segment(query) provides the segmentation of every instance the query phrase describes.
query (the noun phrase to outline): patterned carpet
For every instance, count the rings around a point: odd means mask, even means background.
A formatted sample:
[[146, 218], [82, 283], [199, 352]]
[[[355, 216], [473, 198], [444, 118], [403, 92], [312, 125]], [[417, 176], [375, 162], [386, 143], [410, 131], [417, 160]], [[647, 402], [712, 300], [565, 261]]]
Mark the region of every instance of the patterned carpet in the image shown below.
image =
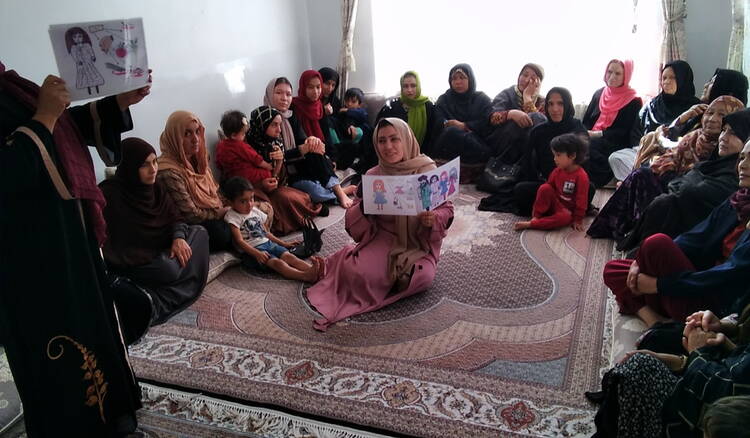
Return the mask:
[[[456, 218], [445, 241], [436, 280], [430, 290], [382, 310], [350, 319], [321, 334], [312, 328], [313, 313], [302, 301], [303, 285], [270, 274], [253, 275], [234, 267], [209, 284], [200, 300], [169, 323], [153, 329], [139, 344], [131, 348], [131, 357], [138, 377], [253, 402], [279, 406], [302, 413], [399, 433], [420, 436], [510, 436], [581, 437], [593, 435], [593, 406], [586, 402], [582, 392], [597, 388], [610, 356], [612, 326], [600, 272], [613, 251], [609, 241], [589, 239], [568, 229], [547, 233], [532, 230], [519, 234], [511, 230], [515, 216], [475, 210], [481, 195], [465, 187], [456, 205]], [[340, 221], [325, 230], [324, 254], [331, 253], [350, 241]]]

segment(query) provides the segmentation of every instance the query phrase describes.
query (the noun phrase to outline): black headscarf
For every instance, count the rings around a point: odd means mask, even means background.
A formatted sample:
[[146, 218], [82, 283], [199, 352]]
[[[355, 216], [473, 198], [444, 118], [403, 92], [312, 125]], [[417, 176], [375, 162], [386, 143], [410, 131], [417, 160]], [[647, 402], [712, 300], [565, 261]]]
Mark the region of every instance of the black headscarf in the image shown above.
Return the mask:
[[122, 160], [118, 166], [114, 177], [104, 181], [99, 185], [107, 202], [104, 213], [107, 225], [108, 237], [102, 250], [108, 262], [120, 267], [130, 267], [146, 264], [171, 245], [173, 226], [180, 221], [180, 216], [167, 192], [158, 180], [155, 184], [148, 185], [141, 182], [139, 175], [139, 169], [149, 155], [156, 153], [152, 146], [140, 138], [128, 138], [122, 141]]
[[274, 108], [267, 106], [260, 106], [252, 111], [250, 115], [249, 128], [246, 138], [247, 142], [255, 149], [269, 162], [268, 157], [274, 146], [278, 146], [280, 150], [284, 150], [283, 141], [280, 137], [274, 138], [267, 135], [266, 132], [269, 126], [275, 117], [282, 114]]
[[337, 96], [337, 92], [340, 84], [340, 77], [339, 73], [335, 70], [329, 67], [324, 67], [317, 71], [321, 74], [324, 83], [330, 80], [335, 80], [336, 85], [331, 93], [328, 97], [321, 96], [321, 100], [324, 105], [330, 103], [334, 106], [335, 114], [340, 107], [340, 103], [338, 108], [335, 107], [339, 100]]
[[644, 109], [641, 118], [641, 122], [645, 132], [650, 132], [660, 125], [667, 125], [692, 106], [700, 102], [695, 96], [695, 91], [693, 73], [691, 67], [687, 62], [680, 60], [676, 60], [665, 65], [662, 71], [667, 68], [672, 68], [675, 75], [677, 87], [675, 94], [669, 95], [662, 90], [656, 97], [654, 97]]
[[740, 100], [743, 104], [747, 105], [748, 80], [746, 76], [739, 71], [717, 68], [714, 74], [715, 78], [709, 95], [709, 99], [707, 103], [713, 102], [718, 96], [729, 95], [735, 97]]
[[723, 124], [729, 124], [735, 134], [744, 144], [750, 139], [750, 109], [744, 109], [744, 110], [735, 112], [728, 115], [723, 118]]
[[[471, 67], [468, 64], [462, 63], [454, 66], [449, 73], [449, 86], [451, 78], [456, 71], [461, 70], [468, 78], [468, 90], [463, 93], [456, 92], [450, 87], [438, 100], [437, 105], [441, 107], [446, 113], [446, 117], [466, 122], [475, 119], [479, 116], [483, 118], [489, 115], [490, 108], [485, 108], [490, 102], [489, 98], [482, 92], [477, 92], [475, 76]], [[488, 114], [477, 114], [484, 111]]]

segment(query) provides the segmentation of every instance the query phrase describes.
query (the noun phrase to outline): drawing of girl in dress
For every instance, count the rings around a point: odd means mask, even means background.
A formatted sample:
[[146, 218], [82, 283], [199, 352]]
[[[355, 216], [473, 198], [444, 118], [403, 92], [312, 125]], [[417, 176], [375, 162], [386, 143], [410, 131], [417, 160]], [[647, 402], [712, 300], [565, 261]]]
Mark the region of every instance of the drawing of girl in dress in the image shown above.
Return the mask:
[[443, 201], [447, 200], [448, 187], [449, 183], [448, 178], [448, 174], [446, 171], [442, 171], [440, 175], [440, 180], [439, 184], [440, 188], [440, 193]]
[[99, 94], [99, 86], [104, 84], [105, 82], [102, 76], [95, 67], [96, 56], [92, 48], [89, 35], [80, 27], [72, 27], [66, 31], [65, 36], [66, 45], [68, 52], [72, 57], [76, 63], [76, 89], [87, 89], [90, 96], [92, 93], [91, 88], [94, 87], [96, 92], [95, 94]]
[[458, 173], [456, 167], [451, 167], [449, 177], [450, 181], [450, 185], [448, 193], [449, 196], [453, 194], [456, 190], [455, 186], [458, 181]]
[[373, 181], [374, 202], [377, 206], [377, 210], [382, 211], [384, 206], [387, 202], [385, 195], [386, 191], [383, 180], [377, 179]]
[[421, 201], [423, 210], [429, 211], [431, 204], [431, 188], [430, 184], [426, 175], [423, 175], [418, 178], [419, 186], [419, 197]]
[[438, 175], [433, 175], [430, 177], [431, 193], [432, 196], [431, 203], [433, 207], [437, 206], [440, 202], [440, 194], [439, 179]]

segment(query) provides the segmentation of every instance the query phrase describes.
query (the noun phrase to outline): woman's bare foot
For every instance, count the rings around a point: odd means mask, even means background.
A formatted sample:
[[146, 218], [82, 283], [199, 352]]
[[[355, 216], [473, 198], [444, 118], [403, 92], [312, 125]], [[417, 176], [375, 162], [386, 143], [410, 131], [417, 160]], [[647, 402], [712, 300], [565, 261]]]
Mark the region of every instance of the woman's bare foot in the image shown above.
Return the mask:
[[303, 271], [303, 275], [302, 277], [303, 281], [307, 282], [312, 283], [316, 282], [319, 278], [319, 264], [313, 262], [307, 270]]
[[514, 229], [516, 231], [522, 231], [522, 230], [530, 228], [532, 222], [528, 221], [520, 221], [516, 223], [515, 222]]
[[341, 207], [348, 209], [354, 202], [349, 198], [345, 192], [345, 190], [341, 188], [338, 184], [333, 187], [333, 190]]
[[311, 259], [313, 263], [313, 264], [317, 265], [318, 269], [318, 280], [319, 280], [325, 277], [326, 273], [326, 268], [325, 259], [319, 256], [312, 256]]
[[635, 313], [645, 324], [648, 328], [652, 328], [655, 323], [659, 322], [665, 322], [670, 321], [670, 319], [658, 313], [649, 306], [643, 306]]

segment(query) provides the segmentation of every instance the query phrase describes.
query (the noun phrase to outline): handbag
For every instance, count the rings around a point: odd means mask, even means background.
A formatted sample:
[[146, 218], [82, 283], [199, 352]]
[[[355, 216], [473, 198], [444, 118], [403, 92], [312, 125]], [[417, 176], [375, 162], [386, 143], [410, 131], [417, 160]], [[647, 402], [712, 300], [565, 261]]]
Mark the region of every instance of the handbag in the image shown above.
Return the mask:
[[488, 161], [477, 183], [477, 189], [483, 191], [491, 193], [497, 193], [502, 191], [507, 188], [514, 186], [520, 179], [522, 170], [522, 166], [518, 163], [510, 164], [505, 163], [501, 160], [502, 156], [490, 158]]
[[314, 221], [309, 216], [304, 219], [304, 226], [302, 230], [303, 236], [303, 242], [290, 250], [290, 252], [298, 258], [305, 259], [318, 252], [319, 252], [322, 247], [322, 231], [320, 231]]

